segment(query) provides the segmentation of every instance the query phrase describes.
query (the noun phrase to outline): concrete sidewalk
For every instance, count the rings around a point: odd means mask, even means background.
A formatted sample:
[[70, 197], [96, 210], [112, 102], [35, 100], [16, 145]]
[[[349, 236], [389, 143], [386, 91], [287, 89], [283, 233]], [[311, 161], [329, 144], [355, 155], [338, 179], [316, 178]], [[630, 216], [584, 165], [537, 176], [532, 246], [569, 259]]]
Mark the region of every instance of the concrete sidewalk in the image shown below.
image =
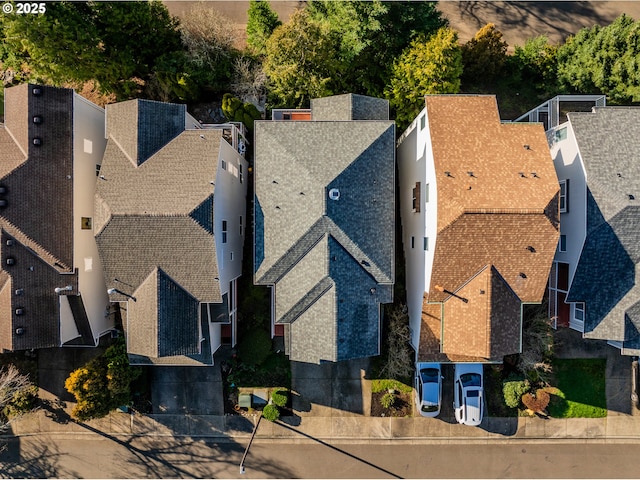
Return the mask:
[[[255, 441], [265, 440], [286, 443], [374, 443], [379, 444], [402, 442], [414, 444], [445, 444], [466, 443], [562, 441], [607, 443], [612, 442], [640, 442], [640, 416], [616, 415], [597, 419], [547, 419], [523, 417], [515, 418], [485, 418], [480, 427], [467, 427], [447, 420], [410, 417], [400, 418], [382, 418], [359, 416], [307, 417], [285, 417], [275, 424], [261, 419]], [[12, 434], [7, 436], [60, 435], [75, 437], [95, 435], [107, 438], [139, 436], [203, 438], [218, 442], [247, 442], [258, 419], [258, 416], [166, 415], [141, 415], [115, 412], [103, 419], [81, 423], [53, 417], [47, 411], [41, 410], [20, 418], [11, 424]]]

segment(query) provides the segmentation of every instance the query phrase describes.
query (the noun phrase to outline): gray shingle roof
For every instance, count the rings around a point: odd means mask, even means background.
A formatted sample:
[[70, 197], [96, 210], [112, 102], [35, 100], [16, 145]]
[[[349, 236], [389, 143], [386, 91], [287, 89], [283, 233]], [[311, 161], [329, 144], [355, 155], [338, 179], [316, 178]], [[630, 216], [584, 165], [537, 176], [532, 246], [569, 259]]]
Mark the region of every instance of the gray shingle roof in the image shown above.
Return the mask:
[[[395, 155], [395, 129], [392, 120], [359, 121], [257, 122], [255, 134], [256, 153], [255, 168], [255, 280], [256, 284], [275, 285], [276, 322], [290, 324], [290, 359], [317, 363], [323, 360], [336, 361], [378, 354], [379, 324], [379, 304], [391, 302], [394, 277]], [[313, 101], [312, 109], [344, 103], [347, 113], [354, 95]], [[336, 201], [330, 198], [331, 191], [340, 196]], [[379, 107], [380, 100], [374, 99], [374, 107]], [[347, 121], [342, 112], [338, 117]]]
[[366, 96], [354, 94], [343, 94], [311, 100], [312, 120], [317, 121], [339, 121], [362, 120], [389, 120], [389, 104], [387, 100]]
[[640, 345], [635, 325], [638, 320], [638, 303], [640, 299], [639, 275], [640, 249], [640, 165], [640, 108], [626, 107], [601, 107], [590, 113], [569, 113], [569, 119], [573, 128], [586, 171], [588, 185], [587, 200], [587, 236], [567, 301], [586, 301], [585, 318], [585, 337], [624, 341], [625, 345]]
[[[102, 179], [97, 186], [94, 229], [108, 287], [115, 288], [119, 291], [111, 296], [112, 300], [128, 301], [130, 353], [150, 357], [196, 355], [200, 339], [198, 333], [199, 304], [203, 302], [220, 303], [221, 299], [213, 225], [214, 182], [216, 178], [221, 137], [220, 130], [185, 130], [185, 109], [181, 106], [139, 100], [121, 103], [107, 109], [109, 137], [101, 170]], [[124, 140], [127, 131], [137, 132], [137, 138]]]
[[[17, 350], [60, 346], [59, 300], [54, 288], [72, 284], [77, 294], [77, 275], [73, 270], [73, 90], [24, 84], [5, 90], [5, 125], [0, 125], [0, 198], [8, 203], [0, 209], [0, 226], [2, 233], [0, 282], [3, 286], [0, 302], [0, 349]], [[10, 256], [15, 262], [13, 266], [6, 265]], [[15, 332], [18, 327], [24, 329], [20, 336]], [[15, 313], [18, 308], [23, 309], [21, 316]], [[40, 92], [34, 96], [34, 87]]]

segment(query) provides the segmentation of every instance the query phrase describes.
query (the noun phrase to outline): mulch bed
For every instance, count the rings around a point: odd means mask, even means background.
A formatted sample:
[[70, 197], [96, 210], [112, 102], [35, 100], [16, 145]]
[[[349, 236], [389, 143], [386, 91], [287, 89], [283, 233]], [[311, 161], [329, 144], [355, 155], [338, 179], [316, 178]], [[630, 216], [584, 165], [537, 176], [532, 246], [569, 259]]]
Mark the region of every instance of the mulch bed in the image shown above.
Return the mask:
[[413, 400], [412, 393], [400, 393], [396, 395], [396, 403], [389, 409], [383, 407], [381, 403], [381, 399], [387, 391], [381, 391], [383, 392], [372, 393], [371, 408], [371, 417], [405, 417], [412, 416], [413, 410]]

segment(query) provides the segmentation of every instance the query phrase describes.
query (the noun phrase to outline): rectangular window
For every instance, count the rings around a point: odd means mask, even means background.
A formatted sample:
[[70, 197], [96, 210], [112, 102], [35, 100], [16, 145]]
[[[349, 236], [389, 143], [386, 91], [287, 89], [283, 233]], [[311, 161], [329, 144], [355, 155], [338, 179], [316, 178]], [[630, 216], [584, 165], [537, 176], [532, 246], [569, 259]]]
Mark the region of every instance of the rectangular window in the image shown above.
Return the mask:
[[569, 179], [559, 181], [560, 185], [560, 192], [559, 197], [560, 213], [567, 213], [569, 210]]
[[241, 237], [243, 234], [243, 218], [241, 215], [239, 218], [239, 233]]
[[221, 163], [222, 163], [222, 168], [223, 170], [227, 170], [227, 164], [225, 160], [223, 159]]
[[429, 184], [425, 184], [425, 204], [429, 202]]
[[566, 235], [562, 234], [561, 233], [559, 240], [558, 247], [558, 251], [561, 252], [566, 252]]
[[227, 243], [227, 222], [228, 221], [224, 220], [222, 222], [222, 243]]
[[92, 154], [92, 141], [88, 139], [84, 139], [84, 153], [91, 154]]
[[565, 127], [555, 131], [555, 139], [556, 141], [560, 141], [566, 139], [567, 137], [567, 127]]
[[241, 162], [239, 165], [239, 180], [242, 185], [243, 182], [243, 166]]
[[423, 246], [425, 251], [428, 251], [428, 237], [424, 237], [424, 242]]
[[100, 164], [96, 164], [96, 176], [99, 176], [100, 172], [101, 166]]
[[582, 302], [578, 302], [574, 304], [574, 319], [580, 322], [583, 322], [585, 317], [585, 304]]
[[233, 261], [233, 252], [230, 252], [230, 260]]
[[412, 206], [413, 212], [420, 212], [420, 182], [416, 182], [415, 186], [412, 190]]
[[413, 249], [415, 245], [415, 238], [413, 235], [411, 238], [411, 248]]
[[92, 227], [92, 218], [90, 217], [81, 217], [81, 229], [91, 229]]
[[289, 113], [283, 113], [283, 120], [291, 120], [291, 114]]
[[424, 130], [424, 129], [426, 125], [426, 115], [422, 115], [420, 119], [420, 130]]

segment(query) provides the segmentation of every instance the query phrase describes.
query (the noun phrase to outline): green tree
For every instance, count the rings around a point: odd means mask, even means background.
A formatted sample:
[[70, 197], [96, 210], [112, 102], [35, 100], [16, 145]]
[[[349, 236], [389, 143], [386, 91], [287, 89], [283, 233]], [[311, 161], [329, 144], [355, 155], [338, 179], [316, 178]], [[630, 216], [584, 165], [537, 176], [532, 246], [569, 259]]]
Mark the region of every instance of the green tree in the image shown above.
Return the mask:
[[461, 79], [462, 85], [465, 91], [482, 90], [492, 87], [503, 73], [507, 58], [507, 44], [503, 39], [502, 33], [496, 29], [494, 23], [488, 23], [477, 32], [473, 38], [463, 45], [461, 51], [462, 55], [463, 71]]
[[248, 12], [248, 20], [246, 29], [247, 35], [247, 43], [252, 53], [261, 55], [266, 53], [266, 42], [276, 28], [282, 24], [278, 17], [277, 13], [271, 9], [269, 2], [265, 0], [250, 0]]
[[179, 33], [176, 29], [178, 24], [159, 0], [126, 2], [61, 2], [47, 3], [46, 14], [30, 15], [4, 15], [2, 21], [2, 42], [4, 51], [14, 51], [11, 59], [8, 54], [4, 60], [17, 64], [26, 63], [32, 73], [32, 78], [45, 80], [56, 85], [68, 82], [84, 82], [91, 79], [97, 80], [103, 92], [113, 92], [121, 99], [130, 97], [140, 92], [142, 86], [152, 73], [157, 58], [166, 53], [182, 49]]
[[580, 30], [575, 36], [571, 37], [558, 49], [558, 79], [561, 87], [570, 92], [587, 93], [605, 93], [611, 102], [621, 104], [640, 101], [640, 22], [636, 22], [624, 13], [611, 24], [605, 27], [596, 26]]
[[446, 26], [438, 30], [436, 34], [427, 39], [421, 38], [414, 40], [394, 64], [392, 77], [386, 93], [391, 105], [396, 111], [396, 120], [401, 128], [406, 127], [424, 107], [424, 95], [429, 94], [453, 94], [458, 93], [460, 86], [460, 77], [462, 73], [462, 55], [458, 44], [456, 32]]
[[435, 2], [383, 2], [379, 0], [367, 1], [350, 1], [312, 0], [307, 8], [314, 19], [326, 24], [329, 30], [336, 33], [339, 38], [338, 57], [342, 65], [342, 91], [366, 94], [374, 96], [382, 96], [385, 87], [390, 80], [393, 62], [413, 40], [421, 35], [430, 35], [447, 24], [437, 9]]
[[549, 43], [548, 38], [543, 35], [526, 41], [524, 47], [515, 46], [514, 54], [509, 59], [515, 68], [514, 73], [521, 81], [533, 85], [540, 93], [540, 97], [551, 97], [557, 90], [557, 57], [558, 47]]
[[275, 29], [266, 44], [266, 55], [264, 63], [264, 70], [270, 82], [271, 101], [273, 106], [304, 107], [308, 106], [311, 98], [318, 98], [333, 94], [341, 73], [341, 67], [337, 54], [339, 46], [339, 37], [324, 24], [312, 19], [306, 10], [298, 10], [291, 16], [289, 21]]
[[80, 420], [86, 420], [104, 417], [111, 411], [130, 402], [130, 383], [140, 375], [140, 370], [129, 365], [124, 339], [120, 340], [106, 350], [102, 356], [95, 358], [84, 366], [72, 372], [66, 380], [65, 385], [66, 390], [74, 395], [77, 403], [72, 412], [73, 416]]
[[230, 121], [242, 122], [249, 131], [253, 131], [253, 127], [254, 121], [260, 119], [261, 115], [257, 108], [252, 104], [248, 102], [244, 103], [239, 99], [228, 93], [225, 93], [223, 97], [221, 108], [226, 118]]

